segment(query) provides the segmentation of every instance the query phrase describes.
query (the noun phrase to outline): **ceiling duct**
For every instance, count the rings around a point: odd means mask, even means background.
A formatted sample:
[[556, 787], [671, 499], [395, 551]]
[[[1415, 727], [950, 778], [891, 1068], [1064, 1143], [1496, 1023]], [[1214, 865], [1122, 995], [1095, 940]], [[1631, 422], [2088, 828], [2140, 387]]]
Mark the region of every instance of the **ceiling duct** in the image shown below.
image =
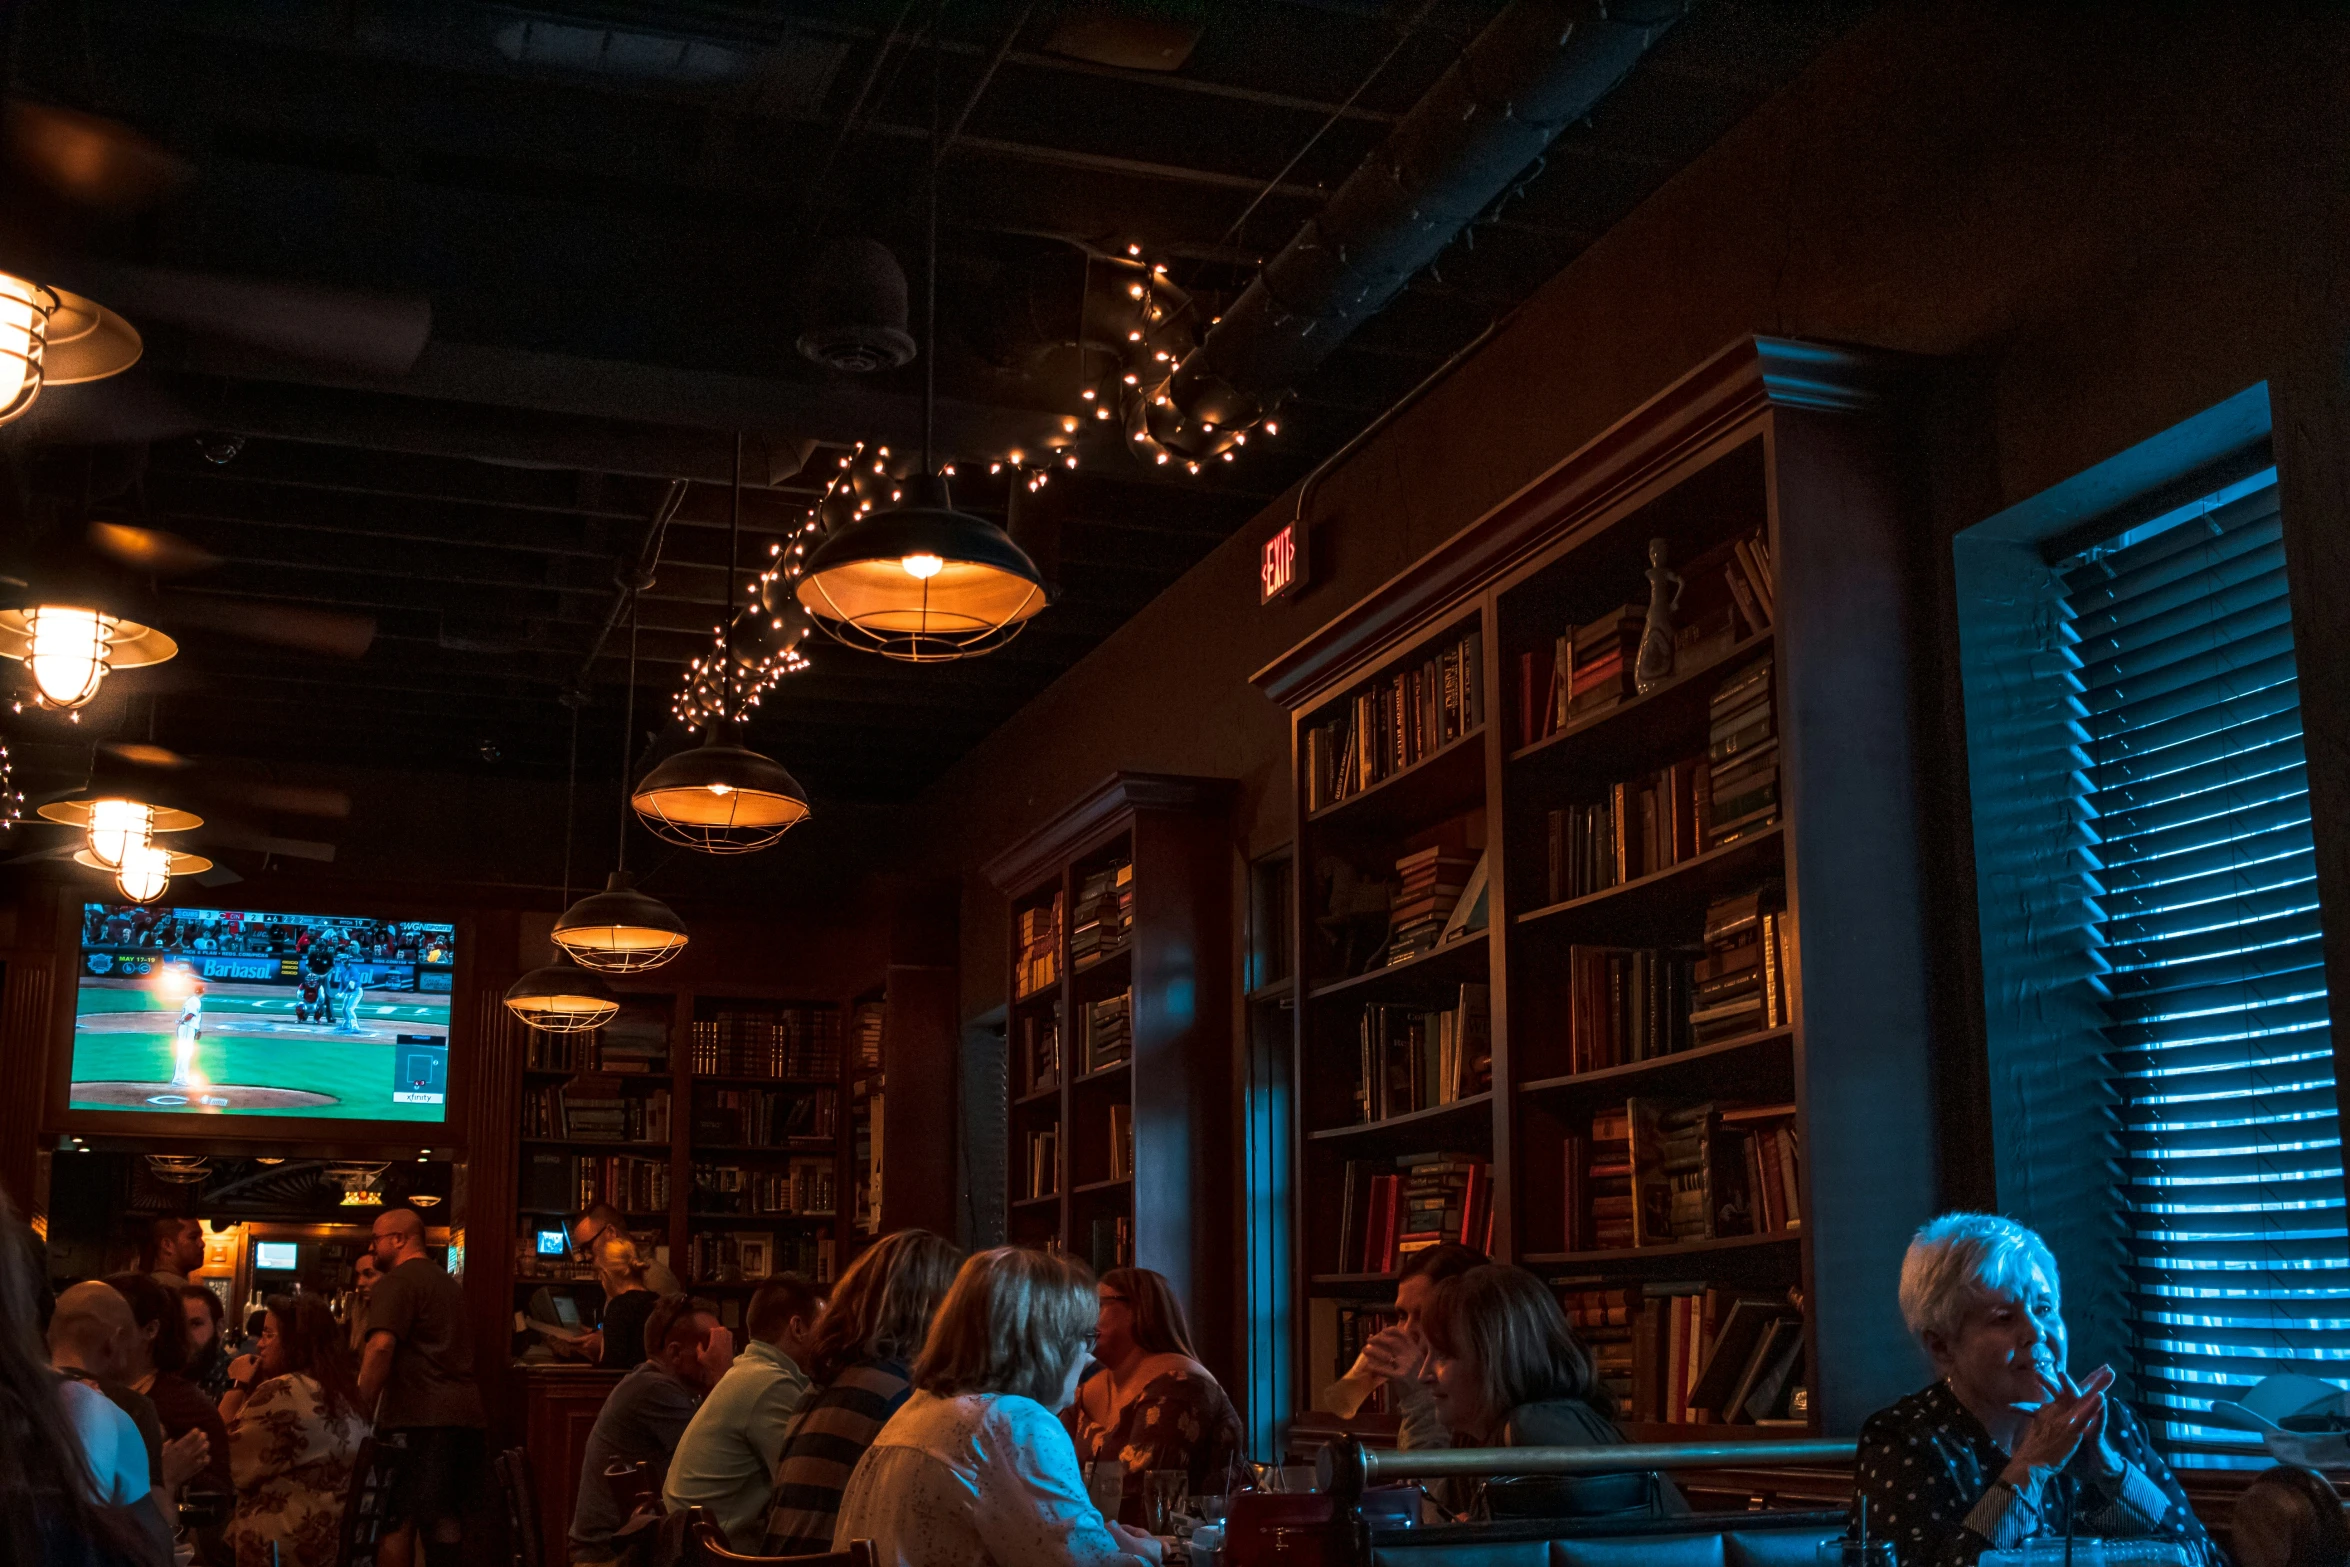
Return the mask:
[[1469, 223], [1528, 169], [1563, 129], [1590, 113], [1688, 7], [1689, 0], [1518, 0], [1494, 20], [1227, 310], [1176, 374], [1171, 395], [1188, 420], [1243, 426], [1278, 393], [1298, 384], [1365, 320], [1378, 312]]
[[811, 280], [808, 324], [796, 345], [803, 356], [832, 370], [868, 374], [904, 365], [915, 356], [916, 346], [908, 331], [908, 284], [900, 265], [886, 247], [871, 238], [851, 237], [834, 241], [818, 260]]

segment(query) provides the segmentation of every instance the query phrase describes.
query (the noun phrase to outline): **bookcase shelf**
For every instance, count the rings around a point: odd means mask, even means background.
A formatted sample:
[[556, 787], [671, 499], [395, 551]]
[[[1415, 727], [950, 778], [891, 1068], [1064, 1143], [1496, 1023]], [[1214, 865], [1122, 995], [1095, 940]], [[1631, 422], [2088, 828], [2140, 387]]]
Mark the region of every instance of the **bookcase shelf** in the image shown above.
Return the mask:
[[[1794, 1376], [1808, 1392], [1809, 1430], [1840, 1434], [1913, 1388], [1915, 1354], [1885, 1301], [1911, 1233], [1935, 1211], [1937, 1132], [1919, 840], [1908, 562], [1919, 525], [1892, 393], [1901, 371], [1841, 348], [1747, 338], [1723, 351], [1313, 632], [1254, 678], [1291, 715], [1296, 883], [1290, 923], [1288, 1061], [1292, 1392], [1300, 1405], [1338, 1373], [1338, 1345], [1376, 1319], [1405, 1226], [1454, 1225], [1484, 1240], [1476, 1161], [1486, 1159], [1491, 1254], [1542, 1269], [1586, 1312], [1605, 1375], [1624, 1374], [1644, 1429], [1737, 1437], [1753, 1427], [1684, 1424], [1670, 1374], [1739, 1298], [1802, 1312]], [[1360, 973], [1393, 943], [1382, 907], [1427, 908], [1412, 869], [1429, 851], [1483, 861], [1486, 936]], [[1360, 726], [1380, 759], [1409, 756], [1430, 728], [1412, 672], [1444, 672], [1441, 734], [1455, 734], [1452, 671], [1474, 657], [1464, 733], [1360, 792], [1326, 805], [1333, 759], [1354, 756]], [[1490, 1091], [1356, 1125], [1363, 1104], [1423, 1104], [1455, 1085], [1426, 1070], [1434, 1025], [1482, 1002]], [[1651, 541], [1662, 541], [1677, 668], [1645, 695], [1630, 677], [1651, 602]], [[1573, 898], [1552, 898], [1552, 833], [1587, 887], [1598, 863], [1616, 884]], [[1552, 733], [1538, 732], [1561, 667], [1576, 714]], [[1715, 781], [1734, 840], [1711, 847]], [[1652, 1244], [1596, 1250], [1621, 1229]], [[1759, 1342], [1792, 1355], [1781, 1329]]]
[[[1232, 1209], [1230, 1139], [1234, 1089], [1230, 784], [1224, 781], [1121, 772], [989, 862], [984, 872], [1010, 906], [1006, 993], [1017, 993], [1023, 973], [1052, 972], [1055, 981], [1007, 1009], [1007, 1233], [1015, 1244], [1056, 1246], [1098, 1268], [1136, 1264], [1165, 1274], [1186, 1306], [1204, 1361], [1227, 1365], [1237, 1313], [1230, 1248], [1209, 1244]], [[1054, 1087], [1036, 1089], [1041, 1056], [1049, 1051]], [[1051, 1195], [1031, 1197], [1040, 1165], [1051, 1173]], [[1115, 1050], [1123, 1057], [1088, 1073], [1083, 1064]]]

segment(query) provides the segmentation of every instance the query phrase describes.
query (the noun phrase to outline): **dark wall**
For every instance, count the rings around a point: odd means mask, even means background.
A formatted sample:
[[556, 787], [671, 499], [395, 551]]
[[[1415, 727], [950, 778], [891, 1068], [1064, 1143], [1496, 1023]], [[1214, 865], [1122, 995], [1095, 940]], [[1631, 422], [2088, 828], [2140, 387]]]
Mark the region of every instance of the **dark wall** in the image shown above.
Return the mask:
[[[1315, 491], [1315, 583], [1290, 606], [1257, 607], [1255, 550], [1295, 507], [1285, 496], [975, 750], [907, 816], [904, 849], [916, 864], [963, 875], [963, 1008], [974, 1017], [1001, 1002], [1005, 910], [976, 874], [977, 864], [1115, 767], [1223, 775], [1239, 780], [1238, 833], [1251, 854], [1285, 842], [1286, 719], [1246, 683], [1250, 673], [1737, 336], [1755, 332], [1862, 344], [1921, 355], [1917, 464], [1927, 491], [1916, 573], [1934, 644], [1921, 650], [1929, 747], [1924, 788], [1948, 829], [1922, 846], [1937, 903], [1948, 911], [1939, 982], [1944, 1009], [1967, 1036], [1981, 1032], [1948, 546], [1949, 535], [2265, 378], [2331, 388], [2343, 338], [2350, 19], [2245, 22], [2234, 6], [2052, 7], [1914, 3], [1889, 6], [1674, 180], [1529, 301], [1485, 349]], [[1979, 1050], [1946, 1065], [1947, 1198], [1990, 1201]], [[2340, 534], [2350, 480], [2309, 487], [2302, 527]]]

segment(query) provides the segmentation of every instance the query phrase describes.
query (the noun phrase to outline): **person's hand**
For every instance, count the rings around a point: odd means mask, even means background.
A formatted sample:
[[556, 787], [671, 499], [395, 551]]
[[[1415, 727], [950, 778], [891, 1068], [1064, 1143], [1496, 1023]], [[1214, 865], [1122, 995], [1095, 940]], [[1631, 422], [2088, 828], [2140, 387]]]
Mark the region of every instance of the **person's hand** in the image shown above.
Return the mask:
[[2064, 1372], [2041, 1373], [2040, 1380], [2050, 1399], [2035, 1413], [2001, 1477], [2018, 1488], [2028, 1483], [2034, 1470], [2058, 1471], [2068, 1464], [2085, 1439], [2093, 1439], [2103, 1446], [2104, 1392], [2115, 1379], [2110, 1367], [2101, 1367], [2077, 1385]]
[[1128, 1526], [1115, 1520], [1105, 1519], [1113, 1538], [1127, 1554], [1138, 1557], [1155, 1567], [1163, 1561], [1163, 1547], [1158, 1538], [1146, 1531]]
[[[2086, 1453], [2092, 1478], [2108, 1482], [2119, 1479], [2126, 1465], [2111, 1439], [2108, 1406], [2102, 1396], [2103, 1389], [2111, 1385], [2116, 1376], [2109, 1366], [2102, 1366], [2085, 1381], [2097, 1390], [2099, 1407], [2096, 1419], [2086, 1439]], [[2067, 1374], [2059, 1373], [2066, 1391], [2075, 1398], [2088, 1396], [2089, 1388], [2073, 1382]]]
[[1399, 1324], [1382, 1330], [1365, 1343], [1358, 1359], [1358, 1370], [1387, 1380], [1406, 1380], [1418, 1375], [1427, 1357], [1426, 1345], [1419, 1337]]
[[204, 1471], [210, 1460], [210, 1445], [208, 1437], [201, 1429], [190, 1429], [179, 1437], [166, 1442], [162, 1450], [163, 1481], [167, 1489], [176, 1491], [190, 1479]]
[[713, 1328], [700, 1353], [700, 1361], [710, 1383], [714, 1384], [730, 1368], [734, 1353], [731, 1332], [721, 1324]]
[[231, 1362], [228, 1371], [228, 1378], [231, 1383], [244, 1383], [256, 1380], [258, 1375], [258, 1355], [249, 1353], [240, 1356]]

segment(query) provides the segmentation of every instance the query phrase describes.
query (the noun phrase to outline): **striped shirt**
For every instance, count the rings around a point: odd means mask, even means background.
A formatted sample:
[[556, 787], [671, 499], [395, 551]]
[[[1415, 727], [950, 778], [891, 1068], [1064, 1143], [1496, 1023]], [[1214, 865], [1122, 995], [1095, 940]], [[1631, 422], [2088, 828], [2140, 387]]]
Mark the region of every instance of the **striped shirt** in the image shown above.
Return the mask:
[[911, 1395], [910, 1369], [904, 1362], [876, 1359], [854, 1364], [803, 1404], [786, 1432], [777, 1471], [775, 1500], [769, 1518], [765, 1551], [772, 1556], [830, 1552], [836, 1518], [850, 1474], [882, 1428]]

